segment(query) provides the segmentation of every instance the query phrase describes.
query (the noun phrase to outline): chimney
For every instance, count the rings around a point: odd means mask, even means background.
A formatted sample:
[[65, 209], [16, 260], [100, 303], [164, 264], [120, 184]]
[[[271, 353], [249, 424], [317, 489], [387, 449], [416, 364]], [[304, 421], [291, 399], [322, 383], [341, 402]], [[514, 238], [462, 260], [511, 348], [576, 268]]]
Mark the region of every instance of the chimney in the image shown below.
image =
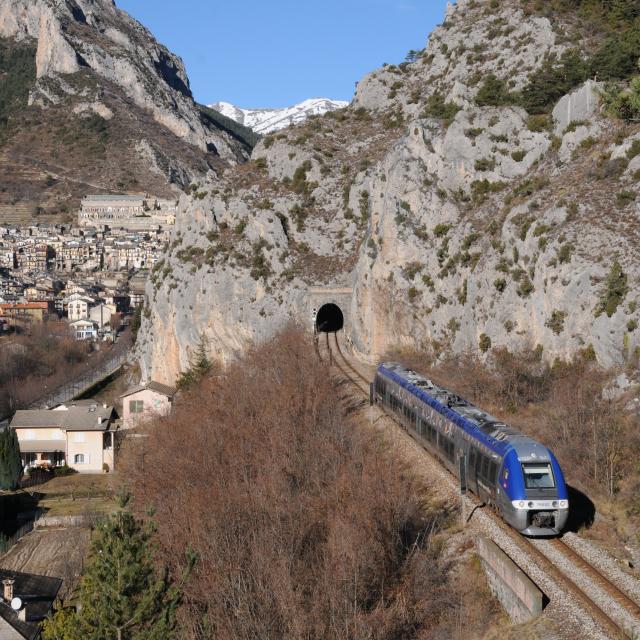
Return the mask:
[[14, 585], [15, 581], [12, 579], [4, 579], [2, 582], [4, 588], [3, 593], [3, 597], [6, 602], [10, 603], [14, 596]]

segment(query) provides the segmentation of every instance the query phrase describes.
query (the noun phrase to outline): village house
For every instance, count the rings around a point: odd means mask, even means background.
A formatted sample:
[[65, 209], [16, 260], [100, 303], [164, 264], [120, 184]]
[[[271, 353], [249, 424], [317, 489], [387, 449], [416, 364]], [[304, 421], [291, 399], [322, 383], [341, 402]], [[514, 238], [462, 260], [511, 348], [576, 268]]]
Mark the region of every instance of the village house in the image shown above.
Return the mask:
[[67, 313], [69, 321], [71, 322], [82, 319], [85, 319], [89, 317], [89, 309], [95, 302], [95, 300], [80, 293], [73, 293], [66, 299], [67, 307]]
[[123, 428], [133, 428], [141, 421], [158, 416], [165, 416], [170, 413], [176, 392], [175, 388], [157, 382], [152, 381], [144, 385], [140, 385], [129, 390], [121, 396], [123, 400]]
[[80, 472], [100, 472], [113, 469], [115, 461], [114, 456], [115, 432], [113, 407], [91, 400], [79, 400], [58, 406], [54, 409], [17, 411], [11, 421], [10, 427], [15, 430], [18, 438], [23, 467], [42, 466], [61, 466], [66, 464]]
[[79, 341], [84, 340], [96, 340], [98, 336], [98, 326], [96, 322], [88, 319], [80, 319], [69, 323], [69, 327], [75, 339]]
[[53, 301], [35, 301], [37, 302], [19, 303], [0, 303], [0, 316], [9, 324], [13, 326], [20, 325], [25, 325], [33, 322], [40, 323], [45, 321], [51, 318], [54, 319], [58, 317], [55, 310], [55, 305]]
[[112, 316], [116, 314], [117, 310], [115, 305], [105, 304], [102, 303], [90, 308], [89, 313], [89, 320], [90, 320], [97, 324], [98, 330], [102, 330], [105, 326], [110, 325]]

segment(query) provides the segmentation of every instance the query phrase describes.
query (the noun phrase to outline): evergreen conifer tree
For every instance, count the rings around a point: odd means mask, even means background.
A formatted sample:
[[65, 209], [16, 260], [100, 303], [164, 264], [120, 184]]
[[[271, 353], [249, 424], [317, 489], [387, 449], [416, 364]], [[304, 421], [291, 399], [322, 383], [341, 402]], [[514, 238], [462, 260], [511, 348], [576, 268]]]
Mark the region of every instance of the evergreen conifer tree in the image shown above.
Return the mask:
[[177, 383], [178, 389], [185, 389], [198, 382], [208, 375], [213, 368], [213, 364], [209, 356], [209, 344], [205, 335], [201, 334], [195, 352], [190, 355], [187, 369], [180, 373]]
[[[154, 529], [136, 518], [126, 509], [130, 495], [122, 493], [118, 497], [120, 509], [116, 514], [98, 524], [92, 541], [90, 557], [80, 584], [78, 610], [61, 608], [44, 624], [43, 639], [48, 640], [170, 640], [175, 637], [176, 620], [175, 615], [181, 594], [180, 586], [171, 582], [166, 570], [158, 570], [153, 561], [151, 538]], [[185, 580], [195, 560], [189, 555]]]
[[0, 433], [0, 489], [11, 490], [16, 489], [19, 485], [22, 474], [22, 466], [19, 445], [16, 433], [14, 429], [8, 428]]

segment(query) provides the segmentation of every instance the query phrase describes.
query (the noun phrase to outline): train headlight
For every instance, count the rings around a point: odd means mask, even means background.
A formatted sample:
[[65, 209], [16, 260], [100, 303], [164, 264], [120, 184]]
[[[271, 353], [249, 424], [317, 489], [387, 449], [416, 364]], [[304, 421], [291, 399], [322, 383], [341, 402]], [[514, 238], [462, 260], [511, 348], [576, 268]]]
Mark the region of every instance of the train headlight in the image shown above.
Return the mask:
[[557, 508], [558, 506], [558, 502], [556, 501], [552, 501], [552, 506], [553, 508]]
[[559, 507], [562, 509], [568, 508], [568, 500], [560, 500], [559, 503]]
[[519, 509], [520, 508], [524, 508], [525, 506], [525, 505], [524, 501], [520, 501], [518, 504]]
[[529, 501], [528, 503], [528, 507], [531, 508], [533, 508], [534, 504], [532, 501]]

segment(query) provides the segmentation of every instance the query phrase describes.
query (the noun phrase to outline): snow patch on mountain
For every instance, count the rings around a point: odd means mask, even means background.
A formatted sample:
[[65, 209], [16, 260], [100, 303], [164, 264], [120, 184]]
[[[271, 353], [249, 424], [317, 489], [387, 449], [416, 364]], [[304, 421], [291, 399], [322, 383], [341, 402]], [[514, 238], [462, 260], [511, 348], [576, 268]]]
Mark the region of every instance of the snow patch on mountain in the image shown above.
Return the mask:
[[267, 134], [301, 122], [312, 115], [319, 115], [348, 106], [349, 102], [322, 98], [312, 98], [290, 107], [271, 109], [244, 109], [227, 102], [218, 102], [209, 106], [228, 117], [260, 134]]

